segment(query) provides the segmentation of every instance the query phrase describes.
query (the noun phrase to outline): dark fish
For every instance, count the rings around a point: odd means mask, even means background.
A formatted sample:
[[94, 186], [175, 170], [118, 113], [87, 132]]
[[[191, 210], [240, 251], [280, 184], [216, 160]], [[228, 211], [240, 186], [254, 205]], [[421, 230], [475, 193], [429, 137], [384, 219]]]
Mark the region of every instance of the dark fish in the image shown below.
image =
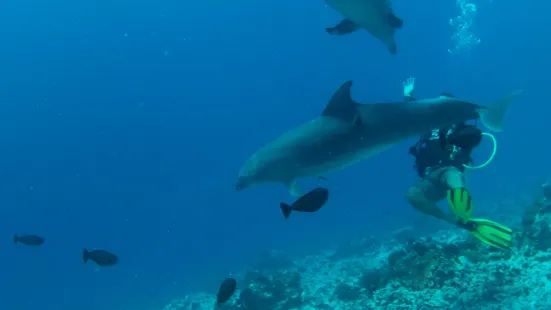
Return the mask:
[[301, 197], [290, 206], [284, 203], [280, 203], [280, 207], [285, 218], [289, 218], [291, 211], [306, 212], [315, 212], [321, 208], [328, 200], [328, 190], [322, 187], [318, 187]]
[[237, 286], [237, 281], [233, 278], [226, 278], [221, 284], [218, 291], [217, 296], [217, 305], [219, 309], [221, 305], [222, 304], [226, 302], [231, 298], [235, 291]]
[[14, 235], [13, 238], [13, 243], [20, 243], [31, 246], [39, 246], [43, 244], [45, 240], [43, 237], [36, 235], [26, 235], [20, 236]]
[[100, 266], [110, 266], [115, 265], [118, 261], [118, 257], [114, 254], [111, 253], [104, 250], [98, 250], [88, 251], [87, 249], [83, 249], [83, 259], [85, 264], [89, 259], [93, 261]]

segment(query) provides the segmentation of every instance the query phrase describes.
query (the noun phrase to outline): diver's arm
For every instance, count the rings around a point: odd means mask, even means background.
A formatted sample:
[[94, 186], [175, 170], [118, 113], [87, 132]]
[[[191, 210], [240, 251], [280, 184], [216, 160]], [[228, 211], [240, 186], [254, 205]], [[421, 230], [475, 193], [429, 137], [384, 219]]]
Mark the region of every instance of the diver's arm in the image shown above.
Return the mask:
[[407, 102], [415, 100], [415, 99], [412, 95], [413, 90], [414, 92], [415, 86], [415, 78], [413, 77], [411, 77], [402, 82], [403, 88], [404, 97], [404, 101]]

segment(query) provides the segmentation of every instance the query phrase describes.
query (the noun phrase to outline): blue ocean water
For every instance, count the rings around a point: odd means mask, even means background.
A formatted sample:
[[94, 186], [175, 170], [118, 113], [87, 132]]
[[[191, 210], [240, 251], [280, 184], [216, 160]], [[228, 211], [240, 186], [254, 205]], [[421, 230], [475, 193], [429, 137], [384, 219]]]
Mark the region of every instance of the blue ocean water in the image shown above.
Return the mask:
[[[2, 140], [0, 194], [0, 308], [12, 310], [43, 309], [120, 309], [146, 310], [160, 309], [168, 300], [197, 290], [216, 289], [219, 280], [241, 268], [266, 249], [279, 249], [297, 253], [315, 250], [358, 234], [384, 234], [409, 224], [423, 222], [438, 228], [438, 223], [415, 213], [403, 198], [404, 191], [417, 179], [407, 149], [411, 141], [328, 177], [328, 181], [307, 180], [300, 184], [307, 188], [321, 182], [331, 190], [331, 201], [322, 211], [295, 221], [283, 221], [277, 204], [293, 200], [282, 185], [268, 185], [237, 193], [234, 186], [238, 170], [249, 155], [282, 132], [318, 115], [336, 88], [345, 80], [354, 80], [353, 95], [360, 102], [393, 101], [402, 99], [401, 81], [415, 75], [418, 97], [434, 96], [444, 91], [485, 104], [520, 88], [525, 91], [508, 112], [505, 132], [499, 134], [499, 153], [492, 165], [471, 175], [469, 184], [481, 208], [506, 195], [519, 195], [533, 188], [551, 169], [547, 133], [550, 129], [548, 100], [551, 45], [544, 32], [551, 27], [543, 2], [473, 0], [478, 8], [471, 30], [481, 39], [480, 45], [452, 54], [454, 29], [448, 22], [460, 13], [456, 1], [393, 1], [394, 12], [404, 19], [404, 28], [397, 32], [398, 54], [392, 57], [383, 45], [363, 31], [344, 37], [330, 37], [323, 29], [340, 21], [341, 16], [321, 1], [100, 1], [26, 1], [1, 1], [0, 6], [0, 128]], [[111, 269], [82, 263], [81, 253], [84, 248], [105, 248], [120, 256], [120, 263]], [[47, 239], [40, 249], [12, 245], [13, 233], [38, 233]], [[485, 142], [474, 159], [484, 160], [491, 149]]]

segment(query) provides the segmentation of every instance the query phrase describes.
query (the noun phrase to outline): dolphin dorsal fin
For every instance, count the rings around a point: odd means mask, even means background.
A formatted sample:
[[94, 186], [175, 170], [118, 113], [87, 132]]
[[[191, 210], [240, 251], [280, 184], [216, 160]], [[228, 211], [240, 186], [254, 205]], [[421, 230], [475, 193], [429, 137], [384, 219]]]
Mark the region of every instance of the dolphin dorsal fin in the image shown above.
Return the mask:
[[353, 81], [347, 81], [340, 86], [340, 87], [333, 95], [329, 102], [323, 111], [322, 116], [337, 118], [346, 121], [351, 122], [355, 122], [357, 119], [357, 103], [353, 101], [350, 94], [350, 89]]

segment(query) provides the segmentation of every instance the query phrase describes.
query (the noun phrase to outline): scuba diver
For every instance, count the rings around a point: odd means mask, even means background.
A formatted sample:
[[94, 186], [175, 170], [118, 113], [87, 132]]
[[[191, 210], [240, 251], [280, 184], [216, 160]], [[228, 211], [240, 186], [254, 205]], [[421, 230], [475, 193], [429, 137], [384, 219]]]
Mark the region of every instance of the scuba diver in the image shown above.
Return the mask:
[[[511, 229], [498, 223], [483, 219], [470, 218], [473, 211], [473, 202], [470, 194], [465, 185], [464, 171], [468, 168], [480, 168], [486, 166], [493, 158], [495, 151], [486, 163], [477, 167], [472, 166], [471, 151], [480, 144], [483, 135], [493, 136], [484, 133], [474, 125], [459, 123], [446, 128], [437, 128], [423, 136], [409, 151], [415, 158], [415, 168], [421, 180], [409, 188], [406, 194], [406, 198], [411, 205], [421, 212], [470, 231], [479, 240], [493, 247], [502, 248], [507, 248], [511, 246], [513, 233]], [[416, 104], [407, 102], [415, 100], [412, 96], [414, 88], [414, 77], [403, 82], [406, 104]], [[435, 203], [447, 197], [452, 213], [447, 213], [441, 210]]]

